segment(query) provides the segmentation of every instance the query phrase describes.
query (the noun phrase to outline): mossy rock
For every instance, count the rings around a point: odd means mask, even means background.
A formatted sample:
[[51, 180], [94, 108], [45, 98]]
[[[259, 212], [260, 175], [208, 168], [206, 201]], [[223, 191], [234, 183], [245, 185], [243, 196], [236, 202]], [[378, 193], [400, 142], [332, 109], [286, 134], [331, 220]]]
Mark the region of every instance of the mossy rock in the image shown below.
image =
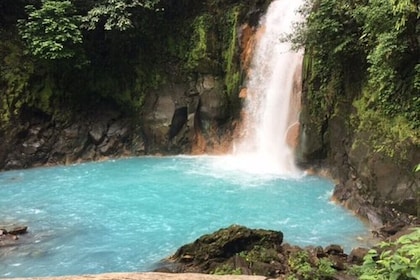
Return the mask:
[[178, 249], [176, 253], [169, 260], [189, 267], [188, 271], [196, 271], [208, 273], [215, 267], [215, 264], [220, 264], [225, 262], [230, 258], [242, 252], [248, 252], [257, 247], [261, 248], [277, 250], [280, 249], [283, 239], [283, 233], [279, 231], [256, 229], [251, 229], [241, 226], [233, 225], [227, 228], [221, 229], [211, 234], [204, 235], [192, 243], [185, 245]]

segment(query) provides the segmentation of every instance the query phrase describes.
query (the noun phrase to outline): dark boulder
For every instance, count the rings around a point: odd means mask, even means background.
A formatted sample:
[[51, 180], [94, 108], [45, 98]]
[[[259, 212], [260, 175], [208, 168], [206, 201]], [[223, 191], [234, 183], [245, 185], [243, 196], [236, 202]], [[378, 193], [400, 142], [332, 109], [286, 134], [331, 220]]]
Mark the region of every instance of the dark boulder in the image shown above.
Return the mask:
[[[283, 239], [283, 234], [279, 231], [256, 229], [251, 229], [241, 226], [233, 225], [227, 228], [221, 229], [211, 234], [204, 235], [192, 243], [182, 246], [169, 260], [176, 265], [176, 272], [189, 272], [212, 273], [222, 268], [226, 270], [227, 266], [234, 270], [238, 270], [245, 274], [249, 274], [254, 271], [250, 269], [251, 266], [255, 267], [259, 274], [273, 275], [276, 270], [280, 270], [281, 266], [277, 261], [279, 251], [281, 251], [281, 246]], [[268, 264], [273, 263], [277, 265], [265, 266], [264, 261], [260, 261], [261, 252], [270, 257], [265, 260]], [[241, 257], [241, 253], [243, 256], [247, 255], [247, 258]], [[251, 258], [255, 260], [250, 263]]]
[[281, 244], [283, 240], [283, 236], [282, 232], [278, 231], [255, 229], [251, 229], [241, 226], [234, 225], [227, 228], [218, 230], [218, 231], [212, 234], [204, 235], [192, 243], [182, 246], [175, 254], [172, 258], [176, 260], [184, 259], [185, 257], [189, 255], [193, 256], [195, 260], [206, 260], [216, 258], [228, 258], [238, 253], [245, 251], [249, 251], [257, 245], [278, 248]]
[[360, 247], [357, 247], [352, 250], [348, 257], [348, 262], [360, 265], [363, 263], [363, 259], [367, 253], [368, 253], [369, 249]]
[[328, 246], [324, 249], [324, 253], [325, 252], [330, 255], [339, 255], [344, 253], [343, 249], [340, 245], [334, 244], [332, 244]]

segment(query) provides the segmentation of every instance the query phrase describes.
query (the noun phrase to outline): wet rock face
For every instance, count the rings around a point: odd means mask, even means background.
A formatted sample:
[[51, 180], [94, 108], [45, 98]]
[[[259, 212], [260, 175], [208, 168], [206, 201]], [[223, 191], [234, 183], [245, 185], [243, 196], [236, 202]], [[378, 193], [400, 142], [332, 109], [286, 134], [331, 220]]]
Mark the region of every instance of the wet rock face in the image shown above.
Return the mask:
[[228, 117], [225, 104], [226, 100], [223, 91], [223, 82], [221, 77], [207, 73], [199, 73], [188, 82], [177, 81], [169, 82], [158, 89], [148, 94], [144, 108], [143, 117], [144, 130], [147, 146], [148, 153], [167, 153], [171, 154], [182, 153], [191, 153], [193, 146], [197, 140], [198, 134], [206, 135], [206, 141], [209, 142], [213, 141], [217, 142], [220, 135], [214, 132], [216, 127]]
[[64, 164], [73, 162], [97, 160], [102, 158], [133, 155], [141, 155], [145, 153], [145, 148], [141, 130], [132, 119], [125, 117], [119, 112], [111, 108], [98, 108], [96, 112], [89, 114], [85, 113], [76, 117], [69, 123], [56, 120], [41, 120], [35, 115], [29, 115], [9, 129], [5, 141], [0, 147], [0, 169], [16, 169], [44, 165]]
[[144, 130], [148, 153], [188, 153], [191, 148], [191, 143], [194, 136], [194, 117], [198, 107], [199, 98], [198, 93], [189, 86], [188, 83], [176, 82], [172, 82], [162, 86], [157, 90], [149, 93], [146, 97], [142, 121], [144, 126]]
[[[418, 149], [413, 149], [409, 154], [405, 162], [396, 162], [387, 157], [374, 152], [371, 148], [364, 145], [358, 145], [349, 150], [346, 156], [346, 164], [339, 168], [340, 172], [346, 175], [340, 177], [341, 181], [336, 187], [333, 196], [338, 200], [361, 216], [366, 218], [370, 222], [372, 227], [378, 231], [383, 227], [398, 226], [402, 224], [410, 224], [418, 222], [420, 211], [418, 191], [420, 187], [420, 172], [415, 173], [408, 167], [415, 166], [416, 158], [420, 157], [420, 153]], [[385, 236], [390, 235], [385, 232]]]
[[134, 156], [149, 154], [169, 154], [190, 153], [199, 135], [205, 135], [203, 148], [202, 152], [211, 152], [211, 146], [215, 146], [222, 141], [223, 133], [220, 133], [219, 124], [225, 121], [228, 116], [226, 110], [222, 78], [211, 74], [198, 74], [195, 78], [187, 82], [172, 82], [164, 85], [146, 95], [146, 101], [141, 113], [137, 115], [129, 114], [111, 106], [103, 105], [99, 108], [93, 108], [64, 121], [55, 120], [47, 116], [40, 116], [30, 110], [5, 131], [0, 131], [1, 137], [4, 141], [0, 147], [0, 169], [17, 169], [45, 165], [63, 164], [84, 161], [98, 160], [109, 157]]
[[201, 120], [204, 122], [208, 122], [222, 120], [226, 118], [226, 113], [224, 109], [224, 103], [223, 86], [220, 80], [213, 77], [206, 75], [208, 76], [204, 76], [200, 86], [201, 87], [200, 102], [200, 106], [199, 111]]
[[408, 167], [415, 166], [420, 156], [420, 151], [415, 147], [409, 152], [407, 157], [406, 162], [396, 162], [387, 157], [372, 152], [371, 150], [361, 146], [352, 150], [349, 155], [350, 162], [359, 172], [359, 178], [362, 186], [362, 190], [367, 191], [369, 198], [375, 206], [393, 209], [415, 216], [419, 217], [420, 209], [418, 197], [418, 191], [420, 187], [420, 173], [415, 173]]
[[[303, 167], [317, 165], [327, 168], [332, 177], [338, 181], [333, 196], [347, 207], [371, 222], [372, 226], [378, 229], [388, 223], [397, 223], [401, 221], [410, 223], [414, 219], [420, 217], [420, 206], [418, 192], [420, 185], [420, 172], [414, 173], [412, 168], [417, 165], [420, 157], [420, 150], [415, 146], [408, 150], [406, 158], [398, 162], [376, 151], [367, 145], [371, 136], [367, 133], [356, 132], [356, 128], [352, 126], [351, 118], [358, 118], [351, 102], [360, 94], [357, 90], [353, 92], [349, 89], [336, 97], [333, 106], [320, 113], [320, 105], [309, 98], [310, 89], [305, 81], [302, 99], [302, 111], [300, 115], [300, 131], [297, 155], [297, 160]], [[310, 115], [314, 111], [319, 113]]]

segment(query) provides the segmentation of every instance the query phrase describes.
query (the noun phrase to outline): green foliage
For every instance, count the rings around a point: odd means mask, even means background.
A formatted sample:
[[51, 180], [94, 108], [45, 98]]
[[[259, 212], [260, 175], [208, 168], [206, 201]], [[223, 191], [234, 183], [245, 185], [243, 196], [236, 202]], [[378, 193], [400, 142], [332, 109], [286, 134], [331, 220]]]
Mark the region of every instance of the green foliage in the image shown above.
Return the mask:
[[208, 14], [204, 14], [195, 18], [192, 24], [193, 34], [191, 38], [191, 42], [190, 49], [187, 54], [186, 67], [190, 70], [194, 69], [198, 66], [199, 62], [207, 57], [207, 35], [209, 28], [211, 24], [211, 16]]
[[[337, 102], [358, 99], [354, 104], [357, 109], [352, 125], [359, 135], [368, 135], [367, 146], [373, 146], [375, 151], [394, 157], [398, 160], [406, 154], [410, 145], [418, 145], [420, 141], [419, 133], [420, 123], [420, 67], [418, 57], [420, 50], [418, 36], [420, 12], [415, 0], [377, 0], [363, 1], [307, 0], [300, 12], [307, 17], [307, 21], [296, 25], [294, 35], [289, 35], [289, 39], [294, 43], [295, 48], [304, 47], [306, 51], [304, 67], [304, 78], [306, 82], [305, 97], [311, 105], [310, 118], [321, 124], [320, 119], [327, 119], [335, 113]], [[351, 90], [350, 85], [359, 84], [357, 91]]]
[[19, 21], [19, 29], [22, 39], [26, 42], [29, 49], [32, 54], [37, 57], [48, 60], [54, 60], [74, 57], [77, 53], [75, 49], [77, 45], [82, 44], [82, 34], [79, 28], [81, 20], [80, 16], [75, 14], [75, 9], [71, 1], [47, 0], [42, 0], [42, 6], [38, 9], [31, 5], [26, 5], [26, 10], [28, 14], [28, 19]]
[[226, 46], [223, 52], [224, 63], [225, 73], [225, 81], [226, 89], [228, 96], [230, 96], [238, 93], [239, 85], [240, 87], [241, 77], [240, 72], [238, 68], [236, 60], [238, 51], [238, 36], [237, 32], [238, 28], [238, 21], [240, 6], [234, 6], [231, 10], [226, 13], [225, 19], [226, 25], [226, 29], [224, 41]]
[[359, 8], [356, 15], [362, 26], [363, 31], [362, 38], [365, 48], [369, 50], [367, 56], [367, 60], [369, 64], [368, 71], [369, 75], [368, 86], [372, 89], [372, 94], [375, 98], [370, 100], [370, 106], [381, 112], [389, 117], [395, 117], [402, 114], [411, 124], [412, 128], [417, 129], [420, 127], [420, 88], [417, 84], [416, 80], [420, 74], [418, 70], [419, 64], [417, 59], [419, 51], [419, 46], [416, 42], [415, 27], [415, 23], [414, 19], [404, 19], [403, 22], [411, 21], [413, 25], [407, 26], [401, 23], [402, 18], [407, 17], [405, 8], [400, 14], [400, 9], [397, 9], [391, 5], [392, 1], [372, 0], [367, 6], [363, 6]]
[[415, 228], [412, 233], [402, 236], [395, 242], [384, 242], [380, 244], [381, 250], [380, 254], [377, 249], [371, 249], [364, 258], [364, 262], [360, 269], [359, 279], [364, 280], [395, 280], [416, 279], [420, 279], [420, 228]]
[[411, 144], [420, 145], [420, 134], [418, 128], [420, 128], [420, 104], [419, 87], [416, 81], [420, 75], [418, 62], [416, 66], [416, 54], [419, 50], [419, 46], [413, 43], [412, 32], [409, 27], [401, 23], [401, 18], [405, 23], [408, 19], [405, 9], [396, 8], [390, 4], [397, 1], [389, 1], [371, 0], [368, 6], [362, 6], [357, 9], [356, 17], [362, 25], [363, 33], [361, 38], [365, 48], [369, 50], [367, 55], [368, 67], [368, 80], [361, 98], [353, 103], [357, 109], [357, 116], [358, 122], [354, 125], [360, 133], [368, 133], [369, 137], [368, 145], [373, 146], [374, 150], [396, 159], [406, 158], [407, 148]]
[[417, 18], [420, 18], [420, 10], [415, 0], [389, 0], [392, 5], [392, 9], [394, 14], [399, 16], [395, 26], [397, 30], [398, 29], [404, 28], [409, 20], [409, 18], [417, 13]]
[[359, 42], [360, 34], [359, 27], [356, 23], [352, 13], [354, 10], [354, 5], [345, 0], [307, 0], [300, 10], [304, 17], [306, 17], [306, 21], [300, 23], [296, 23], [293, 34], [288, 35], [288, 39], [293, 43], [295, 49], [300, 48], [304, 48], [312, 54], [312, 64], [313, 70], [317, 75], [316, 80], [321, 84], [326, 84], [331, 75], [345, 67], [352, 60], [354, 56], [358, 56], [362, 51]]
[[274, 260], [278, 260], [278, 254], [276, 250], [274, 249], [270, 249], [266, 248], [263, 246], [256, 245], [252, 250], [248, 251], [241, 252], [239, 255], [249, 263], [258, 262], [262, 262], [269, 263]]
[[211, 274], [218, 275], [241, 275], [242, 273], [240, 268], [236, 268], [236, 269], [232, 267], [232, 266], [228, 264], [224, 264], [216, 268]]
[[289, 280], [296, 279], [313, 280], [324, 279], [334, 276], [335, 271], [332, 267], [332, 262], [326, 258], [319, 259], [317, 263], [313, 264], [310, 259], [309, 255], [307, 251], [299, 251], [289, 256], [288, 262], [291, 272], [288, 278]]
[[303, 78], [306, 85], [304, 98], [308, 108], [309, 117], [317, 127], [318, 133], [322, 136], [322, 124], [333, 115], [337, 101], [346, 98], [345, 88], [350, 84], [355, 85], [361, 82], [356, 82], [359, 78], [359, 73], [363, 72], [364, 58], [364, 51], [359, 41], [361, 35], [360, 28], [352, 14], [355, 8], [354, 4], [344, 0], [307, 0], [300, 11], [307, 20], [296, 24], [293, 33], [284, 38], [291, 41], [295, 49], [304, 48], [305, 54], [303, 68]]
[[406, 158], [407, 154], [407, 148], [411, 145], [416, 145], [420, 144], [420, 132], [417, 130], [413, 130], [411, 125], [405, 117], [399, 116], [392, 118], [380, 111], [371, 108], [369, 99], [376, 98], [368, 91], [365, 92], [361, 99], [355, 101], [353, 104], [357, 109], [357, 116], [353, 120], [353, 124], [361, 134], [368, 135], [368, 139], [361, 139], [357, 141], [364, 141], [372, 147], [374, 151], [382, 153], [396, 160], [400, 160]]
[[98, 24], [103, 23], [105, 30], [117, 30], [121, 31], [126, 30], [133, 27], [133, 23], [132, 18], [133, 11], [138, 8], [149, 9], [153, 8], [160, 0], [104, 0], [97, 3], [93, 8], [89, 10], [87, 15], [83, 19], [84, 25], [87, 29], [92, 30], [96, 28]]
[[32, 98], [36, 99], [36, 101], [31, 103], [34, 103], [34, 107], [38, 108], [45, 112], [48, 112], [52, 113], [53, 107], [52, 109], [51, 102], [52, 98], [54, 94], [54, 83], [51, 79], [50, 77], [47, 77], [44, 82], [44, 84], [42, 88], [38, 91], [36, 95], [35, 96], [34, 94]]
[[23, 46], [18, 42], [8, 38], [5, 34], [0, 33], [1, 37], [8, 39], [0, 41], [0, 60], [4, 62], [0, 64], [0, 88], [2, 92], [0, 96], [0, 127], [9, 123], [13, 116], [17, 115], [22, 105], [27, 101], [28, 97], [27, 90], [28, 92], [29, 82], [31, 77], [34, 72], [34, 66], [31, 60], [26, 57], [22, 51]]

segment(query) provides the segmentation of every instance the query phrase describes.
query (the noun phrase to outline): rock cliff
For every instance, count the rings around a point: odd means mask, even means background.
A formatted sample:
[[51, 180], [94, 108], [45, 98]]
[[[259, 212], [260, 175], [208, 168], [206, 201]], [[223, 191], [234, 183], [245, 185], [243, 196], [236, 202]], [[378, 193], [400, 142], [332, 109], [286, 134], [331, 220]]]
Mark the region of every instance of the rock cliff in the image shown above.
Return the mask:
[[[131, 156], [150, 154], [211, 153], [225, 152], [240, 109], [240, 100], [238, 94], [243, 78], [243, 67], [240, 56], [249, 40], [242, 36], [242, 30], [252, 33], [269, 1], [255, 0], [244, 5], [237, 1], [205, 1], [201, 3], [175, 3], [171, 1], [160, 1], [160, 12], [143, 14], [146, 19], [153, 20], [154, 24], [148, 26], [149, 30], [135, 30], [117, 33], [95, 30], [85, 48], [85, 55], [90, 60], [79, 69], [68, 61], [45, 63], [27, 56], [14, 28], [16, 18], [4, 21], [5, 28], [0, 29], [4, 41], [0, 46], [2, 60], [6, 62], [2, 71], [0, 89], [3, 93], [0, 99], [0, 136], [2, 143], [0, 150], [0, 170], [14, 169], [53, 164], [64, 164], [82, 161], [99, 160], [110, 157]], [[6, 69], [16, 69], [11, 73]]]
[[[321, 101], [314, 97], [314, 91], [318, 90], [312, 79], [314, 74], [311, 69], [311, 54], [307, 53], [305, 58], [304, 81], [304, 87], [302, 99], [302, 110], [300, 116], [300, 133], [297, 151], [297, 159], [300, 165], [304, 167], [326, 168], [332, 178], [336, 179], [337, 183], [333, 196], [336, 200], [370, 222], [373, 228], [379, 229], [387, 224], [409, 223], [418, 222], [420, 211], [419, 205], [420, 173], [413, 170], [420, 157], [420, 148], [414, 143], [406, 143], [404, 154], [391, 157], [385, 153], [374, 148], [370, 141], [371, 133], [367, 131], [361, 131], [356, 128], [360, 112], [355, 104], [363, 97], [363, 78], [359, 74], [345, 73], [340, 80], [332, 79], [329, 83], [329, 89]], [[334, 89], [334, 83], [340, 84], [340, 90]], [[396, 153], [400, 152], [395, 146]]]

